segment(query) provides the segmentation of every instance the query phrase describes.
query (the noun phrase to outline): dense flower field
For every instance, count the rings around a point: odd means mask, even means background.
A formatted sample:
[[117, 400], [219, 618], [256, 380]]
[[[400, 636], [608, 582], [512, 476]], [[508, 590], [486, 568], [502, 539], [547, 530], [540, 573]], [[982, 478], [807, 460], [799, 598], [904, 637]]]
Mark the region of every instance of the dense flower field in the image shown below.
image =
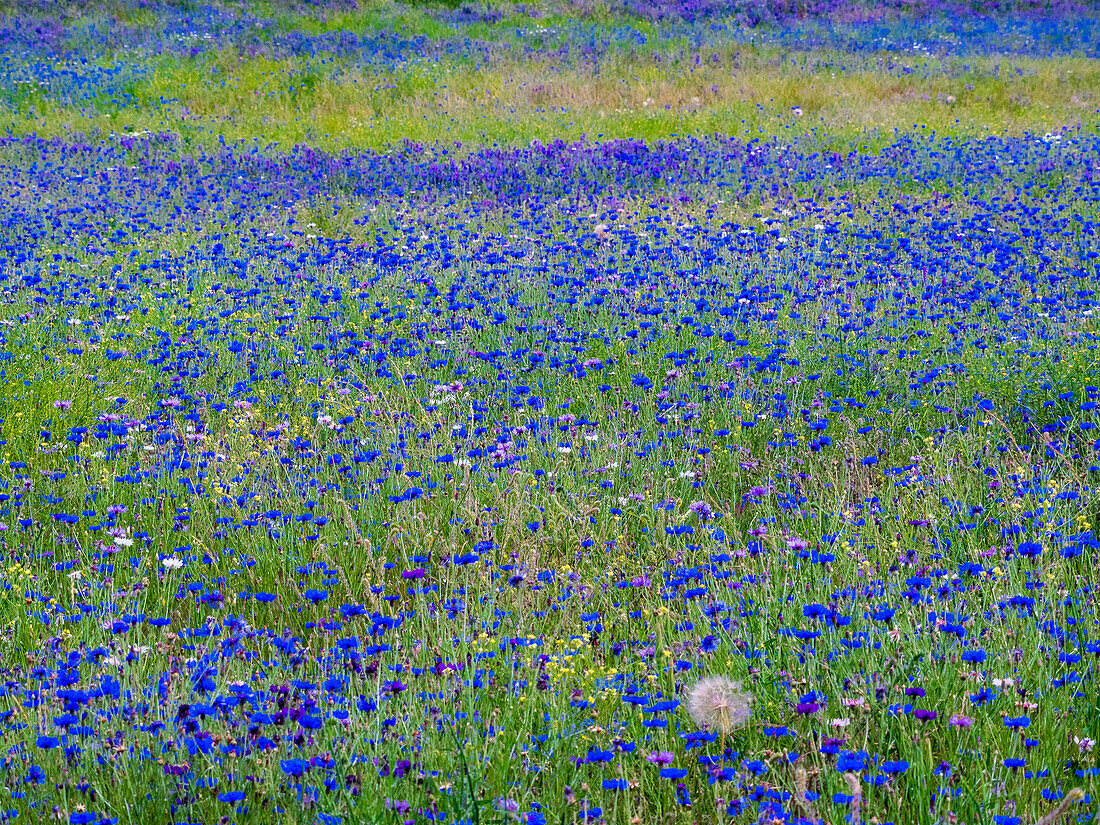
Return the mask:
[[[1026, 4], [874, 8], [851, 4], [705, 1], [547, 10], [475, 5], [435, 8], [119, 4], [108, 8], [17, 7], [0, 21], [0, 87], [8, 131], [0, 146], [0, 821], [93, 823], [870, 822], [1016, 825], [1090, 820], [1096, 813], [1100, 720], [1096, 481], [1100, 475], [1100, 134], [1071, 77], [1097, 55], [1100, 20], [1068, 4], [1035, 15]], [[714, 134], [677, 129], [671, 104], [648, 117], [669, 136], [402, 141], [410, 97], [369, 95], [385, 147], [357, 149], [353, 140], [284, 141], [300, 127], [272, 119], [269, 132], [239, 141], [227, 116], [180, 110], [213, 77], [243, 102], [245, 70], [263, 76], [257, 112], [291, 101], [322, 123], [318, 89], [340, 77], [405, 88], [456, 70], [503, 75], [535, 63], [586, 77], [659, 63], [672, 79], [736, 68], [741, 55], [801, 54], [800, 73], [868, 72], [888, 83], [975, 84], [1007, 96], [1029, 76], [1060, 77], [1066, 104], [1021, 105], [1020, 118], [1062, 118], [1062, 128], [988, 130], [961, 110], [947, 131], [896, 121], [873, 131], [833, 123], [792, 131], [788, 104]], [[494, 105], [485, 92], [467, 107], [472, 120]], [[943, 110], [948, 86], [921, 105]]]

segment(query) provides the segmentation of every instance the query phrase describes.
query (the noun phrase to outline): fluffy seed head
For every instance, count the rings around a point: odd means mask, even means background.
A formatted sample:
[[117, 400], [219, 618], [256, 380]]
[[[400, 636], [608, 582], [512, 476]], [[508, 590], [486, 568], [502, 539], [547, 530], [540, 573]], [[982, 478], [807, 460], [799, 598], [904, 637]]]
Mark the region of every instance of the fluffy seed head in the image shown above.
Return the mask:
[[742, 692], [740, 682], [721, 676], [709, 676], [700, 680], [690, 691], [687, 696], [686, 707], [691, 716], [700, 726], [726, 734], [745, 725], [750, 717], [753, 698], [750, 694]]

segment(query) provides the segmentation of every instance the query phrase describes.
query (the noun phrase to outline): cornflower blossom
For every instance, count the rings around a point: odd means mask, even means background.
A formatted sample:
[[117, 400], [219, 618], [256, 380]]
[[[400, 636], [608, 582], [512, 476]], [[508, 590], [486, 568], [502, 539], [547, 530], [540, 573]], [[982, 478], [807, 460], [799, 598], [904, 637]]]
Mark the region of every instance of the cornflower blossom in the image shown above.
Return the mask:
[[704, 501], [693, 501], [689, 506], [689, 511], [698, 515], [702, 521], [709, 521], [714, 515], [714, 513], [710, 506]]

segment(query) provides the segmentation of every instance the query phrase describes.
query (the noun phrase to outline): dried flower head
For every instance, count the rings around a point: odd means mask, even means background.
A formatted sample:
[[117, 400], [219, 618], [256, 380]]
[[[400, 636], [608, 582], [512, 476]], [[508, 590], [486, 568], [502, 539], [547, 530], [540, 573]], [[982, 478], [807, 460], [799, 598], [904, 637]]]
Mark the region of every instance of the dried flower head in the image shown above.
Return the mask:
[[1077, 804], [1085, 798], [1085, 792], [1079, 787], [1073, 789], [1066, 794], [1057, 808], [1038, 821], [1037, 825], [1056, 825], [1071, 806]]
[[742, 692], [740, 682], [721, 676], [709, 676], [700, 680], [688, 693], [686, 705], [690, 715], [700, 726], [726, 734], [745, 725], [750, 717], [753, 698], [750, 694]]
[[848, 786], [851, 799], [849, 803], [849, 814], [851, 822], [860, 822], [860, 812], [862, 800], [862, 786], [858, 776], [854, 773], [849, 771], [844, 774], [843, 777]]
[[800, 766], [795, 766], [795, 782], [796, 792], [795, 801], [802, 810], [806, 819], [813, 823], [817, 823], [821, 821], [814, 806], [811, 798], [808, 794], [808, 775], [804, 767]]

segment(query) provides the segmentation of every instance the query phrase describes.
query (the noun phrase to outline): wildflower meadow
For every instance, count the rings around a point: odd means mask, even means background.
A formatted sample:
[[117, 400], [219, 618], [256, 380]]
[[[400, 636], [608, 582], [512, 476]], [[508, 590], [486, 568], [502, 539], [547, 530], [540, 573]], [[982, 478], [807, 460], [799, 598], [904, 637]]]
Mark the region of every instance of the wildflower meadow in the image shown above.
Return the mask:
[[1092, 3], [1057, 0], [554, 0], [422, 3], [411, 0], [106, 0], [96, 3], [6, 0], [0, 17], [0, 822], [118, 825], [727, 823], [1021, 825], [1093, 822], [1100, 804], [1100, 499], [1100, 15]]

